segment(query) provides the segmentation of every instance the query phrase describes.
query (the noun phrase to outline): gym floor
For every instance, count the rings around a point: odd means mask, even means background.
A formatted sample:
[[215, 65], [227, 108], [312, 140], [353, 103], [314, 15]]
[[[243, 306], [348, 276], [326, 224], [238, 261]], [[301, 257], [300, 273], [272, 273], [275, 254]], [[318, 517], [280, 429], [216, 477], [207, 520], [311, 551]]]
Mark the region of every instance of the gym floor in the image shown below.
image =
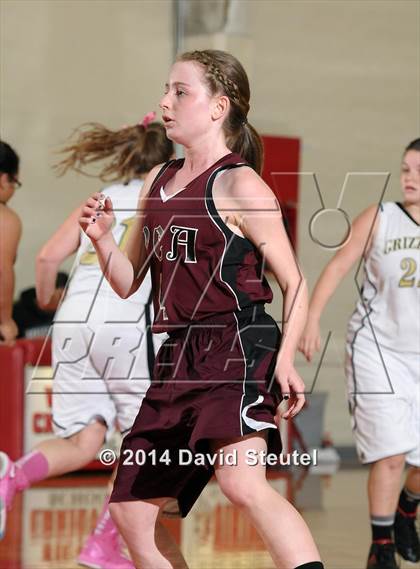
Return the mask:
[[[0, 569], [69, 569], [79, 567], [76, 561], [77, 555], [87, 535], [93, 527], [105, 494], [108, 475], [87, 473], [50, 480], [30, 489], [18, 497], [9, 516], [6, 537], [0, 544]], [[369, 531], [366, 491], [367, 470], [363, 468], [340, 469], [334, 474], [306, 473], [302, 471], [269, 471], [270, 483], [283, 495], [288, 497], [299, 508], [309, 525], [321, 552], [324, 563], [330, 569], [364, 569], [369, 545]], [[213, 480], [207, 487], [189, 516], [184, 520], [170, 519], [165, 522], [182, 548], [191, 569], [272, 569], [273, 564], [257, 534], [244, 517], [229, 504]], [[413, 564], [402, 562], [401, 569], [415, 568]]]

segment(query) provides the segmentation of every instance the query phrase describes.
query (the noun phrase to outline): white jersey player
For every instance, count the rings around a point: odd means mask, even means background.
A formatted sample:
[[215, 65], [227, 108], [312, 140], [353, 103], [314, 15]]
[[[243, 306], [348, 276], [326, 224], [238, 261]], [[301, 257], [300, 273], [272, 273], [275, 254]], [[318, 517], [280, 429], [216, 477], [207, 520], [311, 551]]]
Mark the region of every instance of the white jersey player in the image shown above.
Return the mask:
[[[64, 299], [55, 316], [52, 337], [53, 391], [52, 401], [54, 430], [58, 438], [42, 442], [30, 453], [13, 463], [6, 454], [0, 452], [0, 540], [5, 531], [6, 513], [11, 507], [14, 495], [40, 480], [82, 468], [94, 459], [102, 445], [116, 428], [124, 435], [131, 428], [150, 381], [155, 351], [163, 339], [163, 335], [152, 337], [150, 327], [152, 321], [151, 306], [151, 280], [148, 276], [138, 291], [128, 299], [123, 300], [112, 290], [104, 277], [95, 252], [79, 225], [82, 206], [76, 208], [38, 253], [36, 268], [37, 300], [41, 307], [48, 304], [55, 291], [56, 274], [61, 263], [76, 252], [76, 258]], [[77, 131], [77, 139], [64, 149], [65, 159], [58, 165], [63, 173], [70, 168], [83, 172], [86, 164], [98, 160], [106, 161], [98, 177], [105, 179], [123, 180], [103, 189], [103, 198], [110, 197], [113, 203], [115, 220], [112, 232], [122, 251], [126, 246], [134, 219], [138, 214], [138, 197], [145, 177], [153, 167], [170, 159], [173, 153], [173, 145], [167, 138], [163, 124], [152, 122], [155, 113], [149, 113], [139, 124], [114, 131], [95, 123]], [[87, 566], [108, 569], [133, 569], [134, 565], [121, 551], [120, 537], [109, 514], [107, 498], [95, 529], [82, 550], [78, 561]]]
[[[306, 328], [300, 342], [300, 349], [310, 361], [314, 352], [320, 348], [319, 319], [329, 299], [347, 272], [363, 254], [364, 263], [363, 282], [355, 310], [348, 323], [345, 368], [353, 431], [360, 460], [370, 466], [368, 489], [372, 534], [372, 542], [367, 565], [369, 569], [397, 569], [395, 550], [408, 561], [420, 561], [420, 546], [415, 524], [417, 505], [420, 499], [420, 139], [415, 139], [405, 150], [402, 163], [401, 180], [404, 198], [401, 203], [388, 202], [368, 208], [354, 221], [350, 238], [327, 265], [317, 283], [312, 296]], [[401, 475], [406, 461], [409, 467], [405, 485], [398, 500]]]
[[[356, 308], [349, 322], [346, 347], [346, 372], [353, 428], [360, 460], [364, 463], [371, 463], [388, 456], [405, 454], [407, 463], [420, 468], [420, 226], [401, 203], [388, 202], [380, 205], [376, 230], [364, 264], [364, 281]], [[381, 436], [378, 435], [379, 424]]]
[[420, 285], [418, 269], [420, 262], [420, 226], [401, 202], [397, 202], [380, 203], [376, 231], [364, 260], [364, 276], [361, 294], [349, 323], [348, 332], [348, 343], [353, 344], [362, 342], [362, 340], [373, 341], [386, 348], [399, 352], [407, 352], [420, 355], [420, 343], [416, 340], [420, 339], [420, 314], [415, 312], [420, 310]]
[[[149, 275], [135, 294], [125, 300], [116, 295], [104, 278], [95, 251], [86, 235], [80, 229], [80, 243], [65, 297], [54, 319], [52, 356], [54, 377], [53, 394], [53, 425], [55, 433], [62, 437], [69, 437], [80, 430], [81, 425], [88, 425], [100, 419], [107, 426], [107, 439], [114, 429], [118, 420], [118, 429], [124, 434], [130, 429], [148, 387], [153, 367], [154, 355], [162, 340], [162, 335], [151, 335], [150, 324], [152, 320], [151, 291], [151, 280]], [[115, 223], [112, 232], [122, 250], [130, 236], [130, 229], [135, 218], [139, 191], [142, 185], [141, 180], [133, 180], [125, 185], [114, 185], [103, 190], [103, 195], [111, 198], [114, 208]], [[95, 394], [94, 404], [86, 394]], [[79, 209], [74, 216], [79, 215]]]

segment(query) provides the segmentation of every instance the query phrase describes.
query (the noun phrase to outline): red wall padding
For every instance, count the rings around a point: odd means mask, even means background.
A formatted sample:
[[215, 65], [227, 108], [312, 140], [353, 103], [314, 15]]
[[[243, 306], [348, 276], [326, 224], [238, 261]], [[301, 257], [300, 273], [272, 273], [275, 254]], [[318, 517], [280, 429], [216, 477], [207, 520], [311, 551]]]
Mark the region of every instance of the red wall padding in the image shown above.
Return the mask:
[[[32, 339], [20, 339], [12, 346], [0, 345], [0, 449], [5, 452], [13, 459], [17, 459], [22, 455], [23, 449], [24, 408], [24, 371], [25, 365], [51, 365], [51, 341], [44, 338], [36, 338]], [[42, 354], [39, 363], [38, 360], [42, 350]]]
[[37, 365], [46, 366], [51, 366], [51, 338], [38, 337], [40, 338], [24, 339], [19, 340], [20, 345], [23, 347], [25, 355], [25, 364], [33, 366]]
[[0, 345], [0, 449], [10, 455], [12, 459], [16, 459], [20, 457], [22, 453], [23, 443], [23, 424], [24, 380], [24, 369], [25, 353], [23, 347], [17, 342], [12, 346]]
[[297, 248], [297, 218], [299, 198], [298, 192], [300, 159], [300, 138], [272, 136], [262, 136], [265, 156], [262, 176], [265, 182], [269, 185], [276, 195], [280, 203], [292, 243], [295, 249]]

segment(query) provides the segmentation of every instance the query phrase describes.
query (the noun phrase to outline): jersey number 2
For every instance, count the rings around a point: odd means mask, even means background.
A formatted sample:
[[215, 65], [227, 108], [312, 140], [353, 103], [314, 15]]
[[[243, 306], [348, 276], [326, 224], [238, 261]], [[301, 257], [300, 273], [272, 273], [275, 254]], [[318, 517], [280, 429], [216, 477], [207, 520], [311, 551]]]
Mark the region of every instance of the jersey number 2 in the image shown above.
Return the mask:
[[401, 278], [400, 278], [398, 286], [402, 288], [413, 287], [415, 286], [420, 287], [420, 279], [417, 283], [417, 285], [415, 285], [416, 278], [415, 274], [417, 270], [417, 264], [415, 259], [407, 257], [401, 260], [400, 267], [405, 272]]

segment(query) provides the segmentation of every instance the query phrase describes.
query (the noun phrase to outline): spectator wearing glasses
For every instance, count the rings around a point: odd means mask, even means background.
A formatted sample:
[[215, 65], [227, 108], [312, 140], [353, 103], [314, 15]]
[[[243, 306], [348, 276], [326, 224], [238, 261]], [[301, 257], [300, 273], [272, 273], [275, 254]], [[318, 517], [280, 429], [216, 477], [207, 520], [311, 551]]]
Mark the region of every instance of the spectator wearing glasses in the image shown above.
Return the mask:
[[0, 139], [0, 342], [13, 343], [18, 333], [18, 328], [12, 316], [14, 288], [15, 283], [14, 266], [22, 230], [21, 220], [18, 215], [8, 204], [14, 193], [21, 185], [18, 179], [19, 173], [19, 157], [10, 145]]

